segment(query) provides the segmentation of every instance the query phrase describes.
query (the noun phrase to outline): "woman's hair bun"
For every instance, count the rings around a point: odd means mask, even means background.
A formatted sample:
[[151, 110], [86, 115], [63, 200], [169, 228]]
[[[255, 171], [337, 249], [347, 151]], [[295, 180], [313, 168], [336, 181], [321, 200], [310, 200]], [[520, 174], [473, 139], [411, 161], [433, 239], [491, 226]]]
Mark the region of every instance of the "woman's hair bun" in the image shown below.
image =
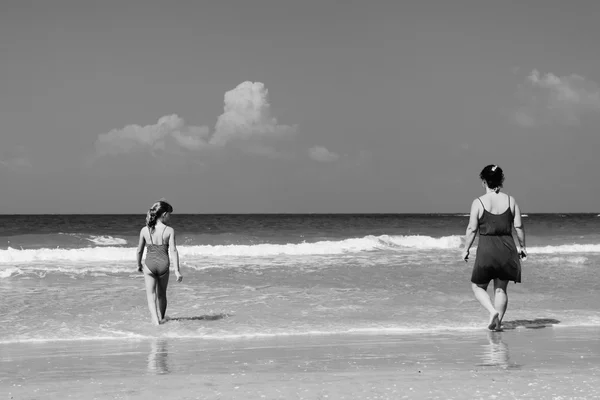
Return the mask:
[[480, 179], [484, 180], [489, 188], [493, 190], [498, 191], [503, 186], [504, 178], [504, 174], [502, 169], [498, 165], [493, 164], [485, 166], [480, 173]]

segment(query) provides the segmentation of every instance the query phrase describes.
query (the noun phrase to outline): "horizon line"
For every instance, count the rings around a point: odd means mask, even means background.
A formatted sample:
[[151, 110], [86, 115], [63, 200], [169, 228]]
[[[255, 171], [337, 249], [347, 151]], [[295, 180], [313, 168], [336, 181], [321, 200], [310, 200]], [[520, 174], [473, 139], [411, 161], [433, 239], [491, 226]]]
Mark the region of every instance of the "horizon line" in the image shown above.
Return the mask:
[[[222, 212], [210, 213], [200, 212], [196, 213], [190, 212], [183, 212], [181, 213], [173, 213], [177, 215], [462, 215], [469, 216], [468, 212]], [[145, 215], [145, 213], [0, 213], [0, 216], [29, 216], [36, 215], [41, 216], [76, 215], [95, 215], [99, 216], [104, 215]], [[575, 212], [522, 212], [521, 215], [562, 214], [596, 214], [600, 215], [599, 211], [577, 211]]]

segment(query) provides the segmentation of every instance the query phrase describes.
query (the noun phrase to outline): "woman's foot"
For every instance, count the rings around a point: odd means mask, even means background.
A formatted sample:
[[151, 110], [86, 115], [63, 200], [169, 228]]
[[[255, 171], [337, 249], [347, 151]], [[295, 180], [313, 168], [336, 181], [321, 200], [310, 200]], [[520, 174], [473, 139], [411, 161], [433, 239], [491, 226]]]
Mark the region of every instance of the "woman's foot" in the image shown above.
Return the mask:
[[500, 327], [499, 313], [498, 312], [494, 312], [496, 313], [490, 314], [490, 320], [488, 325], [488, 329], [494, 331], [499, 329]]

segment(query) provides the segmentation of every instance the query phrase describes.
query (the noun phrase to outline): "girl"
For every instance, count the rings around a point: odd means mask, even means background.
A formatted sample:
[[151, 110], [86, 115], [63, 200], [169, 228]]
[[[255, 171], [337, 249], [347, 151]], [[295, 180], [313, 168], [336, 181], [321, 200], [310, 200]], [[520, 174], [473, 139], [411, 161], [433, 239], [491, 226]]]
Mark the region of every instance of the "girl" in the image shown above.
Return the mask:
[[[181, 282], [183, 278], [179, 269], [179, 259], [176, 244], [174, 228], [167, 226], [170, 215], [173, 211], [173, 206], [162, 200], [155, 203], [148, 211], [146, 221], [146, 226], [141, 229], [137, 253], [138, 271], [144, 273], [147, 300], [152, 320], [157, 325], [165, 322], [165, 316], [167, 305], [166, 291], [169, 279], [169, 271], [170, 263], [169, 252], [175, 263], [175, 271], [177, 282]], [[141, 261], [145, 246], [147, 251], [144, 265]]]

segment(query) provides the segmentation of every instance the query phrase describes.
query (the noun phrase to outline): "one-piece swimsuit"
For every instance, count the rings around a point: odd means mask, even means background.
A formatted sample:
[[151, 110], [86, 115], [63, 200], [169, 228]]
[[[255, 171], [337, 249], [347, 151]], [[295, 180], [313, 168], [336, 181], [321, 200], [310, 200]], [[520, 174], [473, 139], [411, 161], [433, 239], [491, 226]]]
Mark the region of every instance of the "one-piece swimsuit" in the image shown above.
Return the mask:
[[145, 263], [148, 268], [155, 277], [160, 277], [169, 272], [170, 262], [168, 251], [169, 247], [169, 243], [164, 243], [164, 236], [165, 227], [161, 235], [161, 240], [163, 243], [159, 244], [154, 244], [152, 241], [152, 234], [149, 229], [150, 244], [147, 244], [147, 253]]
[[493, 279], [497, 279], [509, 281], [513, 281], [517, 283], [521, 282], [521, 266], [515, 242], [512, 236], [513, 219], [514, 219], [510, 206], [510, 196], [509, 199], [509, 205], [507, 210], [501, 214], [493, 214], [487, 211], [479, 198], [484, 210], [482, 216], [479, 220], [479, 242], [477, 248], [476, 257], [472, 273], [471, 282], [478, 284], [487, 284]]

